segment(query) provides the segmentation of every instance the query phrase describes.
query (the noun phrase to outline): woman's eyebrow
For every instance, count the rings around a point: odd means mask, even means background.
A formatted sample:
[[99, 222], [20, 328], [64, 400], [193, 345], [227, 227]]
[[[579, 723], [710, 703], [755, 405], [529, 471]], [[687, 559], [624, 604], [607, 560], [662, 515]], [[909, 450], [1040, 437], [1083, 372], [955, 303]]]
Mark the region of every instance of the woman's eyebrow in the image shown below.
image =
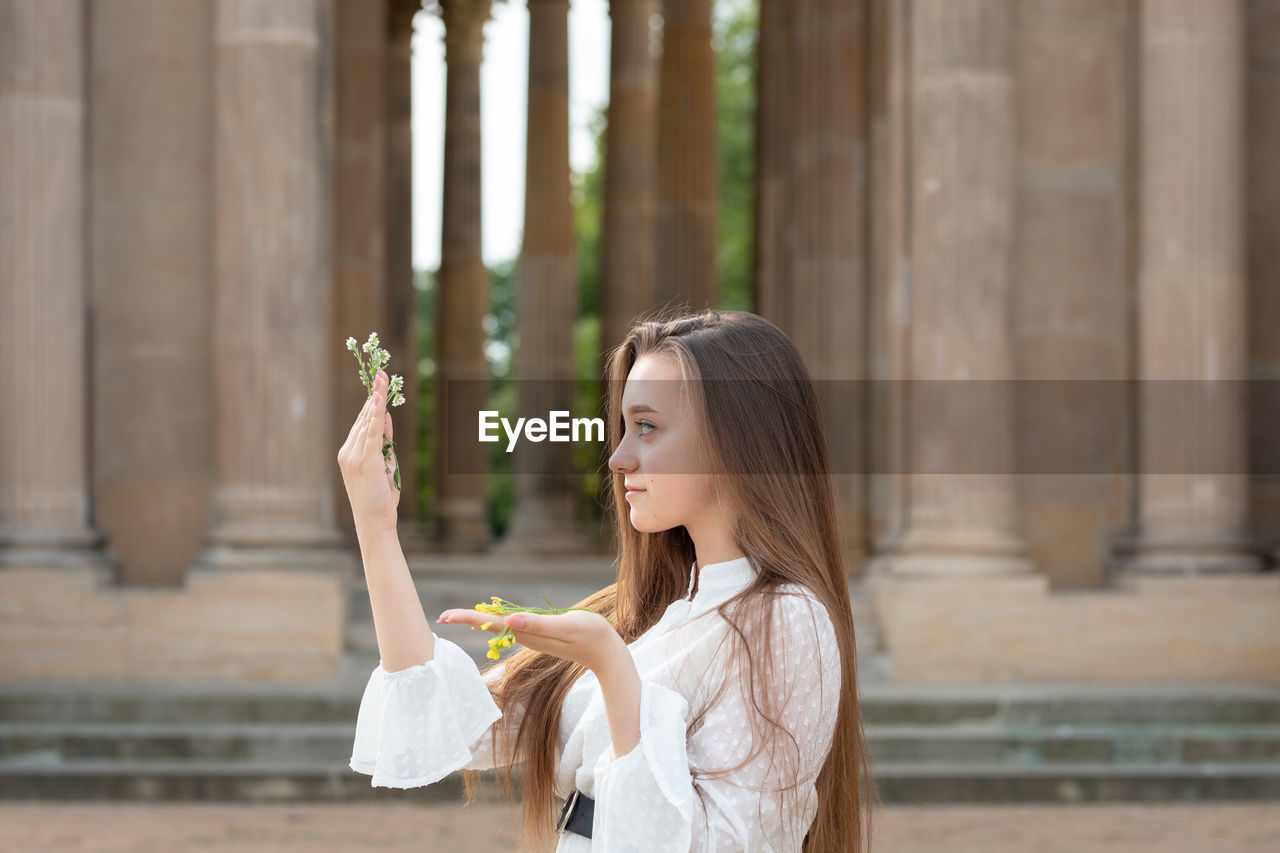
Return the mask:
[[643, 403], [639, 404], [635, 404], [627, 408], [626, 410], [628, 414], [633, 414], [645, 412], [660, 414], [660, 412], [646, 404]]

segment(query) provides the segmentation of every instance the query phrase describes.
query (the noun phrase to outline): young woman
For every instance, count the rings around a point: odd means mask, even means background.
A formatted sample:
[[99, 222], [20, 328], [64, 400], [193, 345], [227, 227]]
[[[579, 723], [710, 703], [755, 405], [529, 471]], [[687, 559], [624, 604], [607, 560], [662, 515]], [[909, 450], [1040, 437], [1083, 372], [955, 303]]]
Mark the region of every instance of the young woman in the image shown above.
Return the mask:
[[509, 625], [522, 648], [482, 673], [467, 653], [428, 627], [395, 535], [396, 499], [381, 452], [383, 432], [392, 435], [383, 374], [338, 456], [359, 533], [381, 658], [363, 693], [350, 766], [384, 787], [428, 785], [461, 768], [471, 803], [478, 770], [505, 767], [509, 791], [513, 766], [523, 764], [523, 848], [542, 849], [558, 829], [557, 852], [782, 851], [849, 853], [870, 849], [872, 805], [877, 802], [858, 703], [853, 619], [838, 534], [830, 461], [812, 381], [794, 345], [774, 324], [749, 312], [707, 310], [695, 315], [639, 322], [609, 357], [607, 406], [613, 502], [618, 525], [617, 581], [575, 605], [595, 611], [497, 616], [477, 610], [447, 609], [437, 621], [500, 632]]

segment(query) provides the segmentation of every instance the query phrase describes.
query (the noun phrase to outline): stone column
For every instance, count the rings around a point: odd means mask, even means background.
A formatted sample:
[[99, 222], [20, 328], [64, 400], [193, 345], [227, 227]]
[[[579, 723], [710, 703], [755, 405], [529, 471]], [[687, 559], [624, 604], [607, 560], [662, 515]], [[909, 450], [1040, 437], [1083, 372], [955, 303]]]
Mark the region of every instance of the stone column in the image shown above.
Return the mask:
[[198, 561], [201, 569], [297, 569], [321, 571], [351, 564], [335, 524], [331, 474], [337, 449], [332, 442], [332, 353], [344, 344], [332, 336], [332, 280], [330, 231], [332, 118], [329, 4], [324, 0], [219, 0], [215, 8], [214, 40], [216, 61], [214, 173], [216, 183], [214, 357], [217, 408], [216, 467], [208, 546]]
[[607, 350], [618, 345], [633, 319], [654, 305], [654, 188], [656, 151], [657, 64], [651, 51], [650, 23], [658, 10], [657, 0], [611, 0], [610, 11], [611, 20], [610, 91], [607, 117], [605, 163], [604, 214], [600, 299], [602, 322], [601, 348]]
[[412, 173], [411, 82], [411, 45], [414, 15], [422, 8], [420, 0], [389, 0], [385, 52], [385, 88], [384, 153], [385, 163], [384, 266], [385, 339], [392, 347], [394, 372], [404, 377], [404, 404], [393, 408], [397, 457], [400, 462], [402, 485], [399, 507], [401, 544], [406, 552], [426, 550], [420, 522], [420, 485], [416, 461], [420, 444], [419, 404], [421, 379], [418, 368], [420, 356], [417, 302], [412, 253]]
[[791, 32], [794, 4], [788, 0], [760, 0], [760, 18], [757, 50], [756, 231], [754, 270], [755, 310], [786, 331], [792, 329], [789, 266], [786, 190], [789, 181], [791, 109], [794, 96], [789, 87]]
[[[657, 19], [659, 0], [611, 0], [611, 66], [604, 160], [605, 176], [600, 292], [601, 340], [601, 370], [608, 351], [620, 344], [628, 328], [640, 315], [655, 306], [655, 194], [657, 143], [658, 68], [656, 58], [656, 34], [652, 27]], [[601, 532], [607, 549], [616, 549], [616, 531], [606, 525]], [[613, 484], [605, 477], [598, 500], [604, 503]]]
[[775, 302], [789, 303], [782, 312], [790, 326], [785, 329], [797, 346], [818, 385], [840, 500], [840, 526], [849, 568], [859, 567], [866, 554], [866, 482], [864, 475], [867, 446], [865, 380], [867, 376], [867, 207], [869, 200], [867, 180], [867, 0], [797, 0], [790, 10], [788, 117], [786, 130], [787, 181], [784, 189], [786, 244], [789, 250], [782, 274], [786, 283]]
[[656, 248], [656, 299], [659, 304], [686, 303], [694, 310], [720, 304], [717, 251], [718, 162], [715, 87], [715, 58], [711, 40], [712, 29], [711, 0], [663, 0], [663, 50], [660, 66]]
[[889, 563], [895, 573], [1029, 573], [1032, 568], [1018, 530], [1010, 381], [1014, 376], [1009, 328], [1011, 269], [1015, 215], [1014, 173], [1016, 138], [1012, 74], [1012, 0], [916, 0], [911, 17], [911, 182], [913, 275], [910, 305], [910, 502], [906, 535], [891, 552]]
[[[434, 448], [436, 463], [435, 543], [441, 551], [472, 552], [487, 550], [491, 537], [487, 514], [487, 446], [471, 441], [478, 414], [486, 406], [490, 371], [484, 352], [483, 318], [490, 308], [488, 274], [482, 259], [480, 66], [483, 46], [483, 27], [490, 14], [490, 0], [447, 0], [441, 4], [445, 29], [446, 93], [441, 261], [436, 284], [436, 376]], [[467, 438], [456, 449], [451, 446], [450, 435]]]
[[0, 195], [0, 334], [7, 357], [0, 369], [0, 497], [0, 566], [60, 566], [90, 569], [103, 581], [109, 578], [111, 567], [99, 550], [103, 540], [90, 518], [86, 358], [85, 179], [85, 105], [84, 4], [79, 0], [0, 0]]
[[909, 301], [909, 176], [908, 7], [897, 0], [872, 0], [870, 21], [869, 152], [870, 257], [868, 297], [868, 375], [871, 380], [868, 409], [870, 483], [868, 490], [870, 540], [876, 552], [887, 550], [905, 533], [907, 510], [906, 442], [908, 434], [906, 382], [910, 374], [908, 321]]
[[1138, 543], [1126, 571], [1143, 574], [1253, 571], [1260, 566], [1248, 530], [1248, 470], [1246, 466], [1244, 214], [1243, 0], [1206, 3], [1145, 0], [1141, 3], [1140, 66], [1141, 71], [1139, 337], [1141, 467]]
[[[517, 417], [548, 419], [553, 411], [569, 411], [572, 418], [574, 373], [573, 332], [579, 306], [574, 250], [569, 157], [568, 74], [568, 0], [530, 0], [529, 85], [524, 235], [517, 280]], [[525, 439], [514, 451], [515, 499], [512, 521], [499, 549], [505, 554], [555, 554], [592, 550], [588, 539], [574, 526], [577, 480], [573, 473], [572, 443], [546, 440], [536, 444]]]
[[[365, 0], [334, 0], [335, 113], [333, 235], [333, 327], [329, 341], [343, 343], [352, 336], [362, 345], [374, 330], [392, 357], [387, 373], [404, 373], [403, 337], [388, 326], [385, 286], [385, 97], [387, 4]], [[357, 378], [358, 364], [346, 345], [328, 347], [335, 384], [332, 444], [340, 448], [366, 399], [367, 391]], [[355, 545], [355, 527], [340, 470], [335, 465], [331, 473], [338, 510], [337, 519], [349, 542]], [[400, 442], [400, 413], [404, 407], [387, 407], [396, 421], [396, 441]]]
[[135, 0], [129, 3], [90, 3], [90, 151], [92, 335], [93, 449], [96, 517], [119, 560], [121, 583], [178, 584], [204, 543], [214, 444], [210, 315], [214, 298], [212, 275], [212, 175], [213, 79], [212, 6], [202, 0]]
[[[1246, 29], [1246, 173], [1247, 306], [1250, 373], [1256, 377], [1271, 377], [1267, 392], [1252, 396], [1248, 415], [1251, 424], [1280, 424], [1280, 383], [1273, 381], [1280, 376], [1280, 337], [1273, 333], [1280, 324], [1280, 289], [1273, 284], [1280, 280], [1280, 166], [1280, 159], [1274, 154], [1280, 147], [1280, 56], [1280, 16], [1273, 14], [1257, 16]], [[1271, 563], [1280, 565], [1280, 443], [1274, 440], [1275, 429], [1250, 429], [1249, 467], [1256, 474], [1251, 485], [1250, 528], [1255, 539], [1272, 543]]]

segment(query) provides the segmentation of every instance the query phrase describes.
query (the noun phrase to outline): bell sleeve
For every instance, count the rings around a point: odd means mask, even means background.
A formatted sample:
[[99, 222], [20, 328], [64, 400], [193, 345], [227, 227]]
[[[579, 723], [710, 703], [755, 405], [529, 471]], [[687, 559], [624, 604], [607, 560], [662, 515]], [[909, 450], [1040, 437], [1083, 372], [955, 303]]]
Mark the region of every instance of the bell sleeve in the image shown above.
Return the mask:
[[[432, 660], [390, 673], [380, 664], [372, 670], [359, 706], [352, 753], [349, 764], [352, 770], [372, 776], [371, 786], [406, 788], [430, 785], [459, 769], [482, 770], [512, 763], [509, 744], [520, 721], [522, 708], [504, 716], [489, 688], [505, 667], [505, 662], [481, 672], [469, 655], [458, 645], [436, 635]], [[496, 734], [498, 742], [496, 750], [492, 740]]]
[[[774, 615], [771, 682], [765, 688], [776, 696], [781, 733], [762, 720], [759, 724], [770, 741], [745, 765], [729, 775], [701, 778], [696, 771], [732, 768], [751, 755], [757, 735], [750, 718], [760, 713], [747, 693], [745, 672], [721, 672], [731, 682], [720, 700], [709, 709], [700, 728], [687, 736], [688, 702], [680, 693], [642, 677], [639, 742], [631, 751], [617, 758], [611, 742], [594, 766], [596, 795], [592, 844], [611, 853], [702, 853], [706, 851], [799, 851], [817, 810], [816, 781], [833, 739], [841, 685], [841, 660], [832, 623], [822, 602], [807, 594], [781, 597]], [[794, 787], [797, 809], [784, 811], [778, 789]], [[770, 751], [787, 752], [771, 761]]]

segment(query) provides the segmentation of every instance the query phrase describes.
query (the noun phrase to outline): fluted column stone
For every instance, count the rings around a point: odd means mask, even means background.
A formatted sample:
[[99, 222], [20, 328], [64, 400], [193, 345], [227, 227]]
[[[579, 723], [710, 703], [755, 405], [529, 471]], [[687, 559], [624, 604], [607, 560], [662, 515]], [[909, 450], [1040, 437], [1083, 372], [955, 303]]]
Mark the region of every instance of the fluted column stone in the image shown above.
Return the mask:
[[0, 509], [0, 566], [88, 568], [106, 580], [111, 568], [100, 548], [104, 541], [91, 519], [86, 352], [88, 314], [84, 252], [86, 208], [85, 163], [86, 136], [84, 4], [78, 0], [0, 0], [0, 331], [12, 356], [0, 371]]
[[128, 584], [178, 585], [204, 543], [214, 440], [212, 374], [212, 175], [213, 81], [212, 6], [203, 0], [136, 0], [126, 3], [88, 3], [90, 38], [90, 236], [92, 325], [92, 460], [96, 518], [119, 561], [119, 581]]
[[693, 310], [719, 305], [720, 293], [717, 258], [718, 232], [718, 168], [715, 81], [715, 56], [711, 40], [712, 28], [711, 0], [663, 0], [663, 47], [659, 75], [658, 176], [656, 218], [656, 301], [660, 304], [686, 304]]
[[1248, 528], [1247, 419], [1245, 385], [1247, 374], [1244, 255], [1244, 0], [1201, 3], [1190, 0], [1143, 0], [1140, 9], [1141, 95], [1139, 177], [1140, 235], [1139, 253], [1140, 497], [1136, 550], [1125, 567], [1131, 574], [1175, 574], [1249, 572], [1261, 568]]
[[[573, 332], [579, 306], [572, 215], [569, 153], [568, 0], [530, 0], [528, 120], [524, 233], [517, 274], [517, 417], [549, 419], [553, 411], [573, 412], [574, 362]], [[573, 474], [572, 443], [546, 440], [539, 443], [525, 441], [514, 449], [515, 497], [512, 520], [499, 549], [506, 554], [549, 554], [591, 551], [593, 546], [575, 524], [578, 478]]]
[[[436, 376], [434, 444], [436, 493], [434, 544], [446, 552], [474, 552], [486, 550], [492, 538], [487, 513], [487, 446], [471, 441], [479, 411], [486, 408], [490, 371], [484, 352], [483, 319], [490, 307], [488, 274], [482, 259], [480, 67], [483, 49], [483, 28], [490, 11], [490, 0], [447, 0], [440, 4], [445, 31], [446, 88], [441, 259], [436, 284]], [[451, 436], [459, 437], [458, 447], [452, 447]]]
[[332, 421], [332, 351], [342, 343], [333, 339], [330, 242], [332, 114], [329, 4], [323, 0], [219, 0], [215, 8], [214, 39], [216, 61], [214, 172], [216, 185], [214, 350], [217, 409], [216, 462], [208, 546], [198, 561], [199, 569], [295, 569], [325, 571], [349, 565], [334, 518]]
[[889, 550], [906, 531], [907, 481], [905, 460], [907, 435], [907, 379], [910, 375], [909, 354], [909, 170], [908, 7], [896, 0], [871, 0], [869, 31], [870, 83], [868, 90], [870, 249], [868, 300], [868, 376], [871, 382], [868, 404], [868, 460], [871, 475], [868, 488], [870, 546], [877, 553]]
[[917, 0], [911, 14], [911, 135], [912, 285], [910, 305], [910, 494], [906, 534], [889, 553], [888, 565], [898, 574], [1028, 574], [1032, 569], [1018, 524], [1010, 381], [1014, 378], [1009, 323], [1012, 254], [1015, 218], [1016, 131], [1012, 72], [1013, 0]]
[[787, 226], [787, 189], [790, 179], [791, 110], [795, 103], [791, 87], [791, 34], [795, 5], [789, 0], [760, 0], [760, 20], [757, 50], [756, 177], [756, 234], [754, 250], [754, 309], [784, 330], [792, 329], [793, 300], [790, 296], [792, 277], [790, 273], [788, 240], [792, 232]]
[[657, 63], [651, 49], [650, 22], [658, 10], [658, 0], [611, 0], [609, 9], [611, 20], [610, 87], [606, 130], [604, 208], [600, 294], [602, 322], [601, 346], [604, 351], [619, 344], [632, 320], [655, 304], [654, 235], [656, 156]]
[[790, 102], [786, 132], [787, 178], [784, 192], [786, 244], [789, 248], [785, 271], [788, 284], [774, 300], [789, 303], [782, 313], [790, 327], [784, 328], [797, 346], [817, 383], [840, 501], [840, 525], [848, 567], [860, 566], [866, 554], [866, 487], [863, 473], [867, 447], [865, 382], [867, 374], [867, 204], [867, 38], [868, 10], [866, 0], [799, 0], [792, 5], [787, 54]]
[[[358, 365], [344, 343], [349, 336], [363, 344], [371, 331], [378, 331], [380, 342], [393, 355], [387, 373], [404, 373], [403, 336], [387, 325], [385, 274], [385, 96], [387, 3], [364, 0], [334, 0], [335, 110], [333, 236], [333, 325], [328, 350], [336, 382], [334, 390], [333, 445], [340, 448], [368, 395], [357, 377]], [[340, 471], [335, 465], [332, 475], [338, 510], [337, 521], [350, 542], [355, 543], [355, 526]], [[396, 442], [400, 441], [402, 407], [387, 407], [396, 423]]]
[[411, 59], [414, 15], [422, 8], [421, 0], [389, 0], [384, 65], [385, 89], [384, 142], [385, 175], [384, 262], [385, 339], [393, 348], [394, 372], [404, 377], [404, 404], [394, 409], [396, 453], [400, 463], [402, 486], [399, 507], [401, 545], [406, 552], [427, 550], [427, 544], [421, 525], [420, 480], [416, 462], [422, 437], [419, 416], [421, 378], [418, 367], [420, 360], [419, 327], [412, 250], [412, 188]]

